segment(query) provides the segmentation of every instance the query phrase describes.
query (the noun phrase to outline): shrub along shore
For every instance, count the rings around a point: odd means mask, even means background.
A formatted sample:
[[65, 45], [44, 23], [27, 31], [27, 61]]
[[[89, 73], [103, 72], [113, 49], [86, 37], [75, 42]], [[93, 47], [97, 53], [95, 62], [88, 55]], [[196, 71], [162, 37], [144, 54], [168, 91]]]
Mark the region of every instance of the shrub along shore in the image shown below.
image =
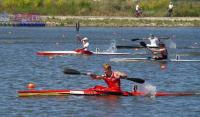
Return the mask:
[[[42, 15], [42, 20], [49, 26], [72, 26], [78, 20], [82, 26], [200, 26], [200, 10], [199, 8], [200, 4], [200, 0], [4, 0], [0, 0], [0, 12], [6, 12], [10, 14], [22, 13], [35, 14]], [[142, 16], [144, 17], [138, 18], [135, 15], [135, 7], [138, 3], [142, 11]], [[170, 2], [173, 2], [173, 12], [172, 17], [166, 17], [168, 13], [168, 6]]]
[[101, 16], [41, 16], [42, 19], [45, 23], [46, 21], [47, 26], [75, 26], [76, 21], [77, 22], [80, 22], [81, 26], [85, 26], [106, 27], [120, 27], [124, 26], [129, 27], [141, 27], [139, 26], [146, 27], [172, 27], [176, 26], [180, 27], [184, 26], [191, 27], [199, 27], [200, 25], [200, 18], [198, 17], [142, 17], [138, 18], [134, 17], [119, 17]]

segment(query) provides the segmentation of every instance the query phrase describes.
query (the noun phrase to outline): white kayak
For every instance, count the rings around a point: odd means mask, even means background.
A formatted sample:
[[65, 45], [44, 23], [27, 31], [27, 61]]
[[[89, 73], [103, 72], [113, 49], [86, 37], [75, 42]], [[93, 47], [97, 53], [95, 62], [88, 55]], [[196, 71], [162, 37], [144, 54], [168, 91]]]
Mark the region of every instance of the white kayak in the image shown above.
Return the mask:
[[200, 60], [196, 60], [182, 59], [172, 59], [158, 60], [153, 59], [149, 58], [111, 58], [110, 61], [117, 62], [138, 62], [142, 61], [140, 62], [149, 61], [159, 61], [174, 62], [200, 62]]
[[108, 52], [97, 52], [89, 51], [85, 53], [81, 53], [74, 51], [40, 51], [36, 53], [37, 55], [42, 56], [54, 56], [69, 55], [131, 55], [131, 53], [122, 53]]

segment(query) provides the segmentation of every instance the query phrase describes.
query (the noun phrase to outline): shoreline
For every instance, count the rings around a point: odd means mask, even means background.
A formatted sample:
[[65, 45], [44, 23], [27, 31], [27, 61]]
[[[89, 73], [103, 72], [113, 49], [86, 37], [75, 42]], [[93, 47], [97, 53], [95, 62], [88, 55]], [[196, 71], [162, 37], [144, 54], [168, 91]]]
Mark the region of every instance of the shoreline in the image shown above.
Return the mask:
[[45, 27], [43, 26], [50, 27], [73, 27], [75, 26], [77, 22], [79, 22], [81, 26], [86, 27], [200, 27], [200, 17], [127, 17], [107, 16], [40, 16], [40, 20], [39, 21], [27, 22], [22, 22], [10, 21], [0, 22], [0, 26], [14, 26], [12, 27], [19, 26], [25, 26], [24, 24], [29, 24], [27, 25], [26, 26], [31, 27], [35, 26], [36, 27], [40, 26], [41, 27]]
[[94, 27], [199, 27], [200, 25], [200, 17], [120, 17], [112, 16], [114, 17], [108, 16], [41, 16], [42, 21], [46, 23], [46, 25], [50, 27], [59, 26], [74, 26], [77, 21], [79, 21], [81, 25], [81, 26]]

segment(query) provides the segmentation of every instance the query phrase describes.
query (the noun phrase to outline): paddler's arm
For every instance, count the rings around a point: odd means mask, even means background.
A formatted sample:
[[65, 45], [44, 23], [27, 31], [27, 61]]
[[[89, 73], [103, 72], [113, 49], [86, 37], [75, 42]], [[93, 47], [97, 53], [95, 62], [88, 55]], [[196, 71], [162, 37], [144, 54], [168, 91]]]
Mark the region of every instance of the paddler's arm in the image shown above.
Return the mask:
[[119, 78], [124, 79], [122, 78], [127, 78], [127, 74], [123, 72], [117, 71], [114, 72], [115, 78]]
[[87, 75], [89, 75], [92, 79], [99, 80], [104, 79], [104, 77], [102, 76], [90, 73], [87, 73]]
[[153, 54], [158, 54], [160, 52], [157, 52], [157, 50], [153, 48], [149, 48], [149, 49], [152, 53]]
[[84, 47], [82, 48], [80, 49], [83, 50], [84, 50], [88, 47]]
[[161, 52], [165, 50], [164, 48], [162, 49], [157, 49], [151, 48], [150, 50], [154, 52]]

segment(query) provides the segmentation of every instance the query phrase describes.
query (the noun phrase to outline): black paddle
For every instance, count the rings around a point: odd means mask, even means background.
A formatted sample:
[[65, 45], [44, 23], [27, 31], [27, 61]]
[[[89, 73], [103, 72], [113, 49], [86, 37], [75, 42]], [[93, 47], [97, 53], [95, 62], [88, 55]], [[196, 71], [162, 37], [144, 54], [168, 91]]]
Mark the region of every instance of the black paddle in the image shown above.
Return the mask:
[[152, 50], [149, 48], [145, 42], [141, 41], [140, 44], [141, 46], [151, 51], [152, 55], [153, 54]]
[[143, 40], [139, 38], [135, 38], [130, 40], [132, 41]]
[[80, 42], [82, 38], [81, 38], [79, 33], [80, 25], [79, 21], [77, 21], [76, 24], [76, 36], [77, 42], [76, 40], [77, 44], [76, 42], [77, 49], [78, 48], [79, 42]]
[[141, 43], [140, 41], [140, 45], [146, 48], [148, 48], [146, 43], [142, 41]]
[[[147, 39], [149, 38], [134, 38], [132, 39], [130, 40], [132, 41], [134, 41]], [[170, 37], [158, 37], [158, 39], [170, 39]]]
[[78, 20], [76, 24], [76, 30], [78, 34], [79, 32], [80, 24]]
[[[63, 72], [65, 73], [63, 74], [77, 75], [89, 75], [87, 73], [83, 73], [73, 69], [67, 68], [65, 68]], [[145, 82], [145, 80], [138, 78], [122, 78], [128, 80], [139, 83], [141, 84]]]

